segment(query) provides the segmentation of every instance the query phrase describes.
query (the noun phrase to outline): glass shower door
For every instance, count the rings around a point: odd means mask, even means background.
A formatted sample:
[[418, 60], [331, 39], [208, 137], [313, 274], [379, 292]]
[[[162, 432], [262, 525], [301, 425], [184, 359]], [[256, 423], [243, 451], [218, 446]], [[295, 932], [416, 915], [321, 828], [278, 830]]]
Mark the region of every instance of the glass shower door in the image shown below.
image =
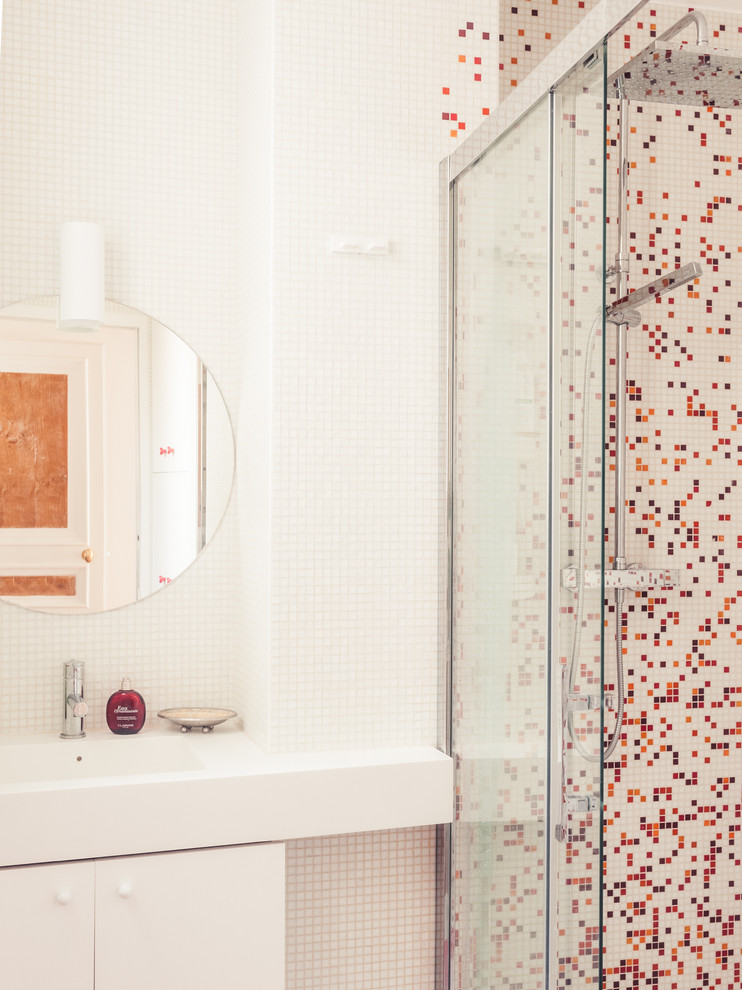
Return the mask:
[[553, 197], [554, 233], [554, 405], [555, 445], [554, 470], [552, 712], [552, 834], [550, 903], [555, 923], [551, 951], [552, 987], [600, 987], [602, 958], [602, 801], [604, 660], [610, 671], [611, 639], [605, 633], [604, 610], [606, 449], [605, 422], [611, 401], [605, 390], [605, 229], [606, 63], [603, 48], [566, 78], [553, 92], [554, 172]]
[[[602, 63], [600, 56], [540, 101], [453, 183], [454, 302], [452, 580], [452, 748], [457, 774], [457, 809], [452, 831], [451, 986], [457, 990], [532, 990], [598, 983], [600, 971], [600, 759], [590, 762], [601, 734], [601, 679], [602, 595], [599, 575], [587, 595], [576, 569], [602, 569], [602, 404], [603, 133], [594, 118], [603, 112]], [[591, 448], [586, 455], [577, 432], [586, 380]], [[570, 677], [575, 622], [580, 624], [574, 676]], [[595, 361], [586, 374], [583, 357], [590, 349]], [[577, 203], [573, 196], [585, 180], [590, 184]]]

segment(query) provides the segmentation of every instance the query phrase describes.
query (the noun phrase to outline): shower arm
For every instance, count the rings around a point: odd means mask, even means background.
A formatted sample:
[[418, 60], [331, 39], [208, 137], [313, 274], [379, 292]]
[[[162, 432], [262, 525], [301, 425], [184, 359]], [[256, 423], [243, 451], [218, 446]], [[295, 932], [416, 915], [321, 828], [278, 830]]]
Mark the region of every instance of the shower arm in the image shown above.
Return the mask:
[[668, 41], [679, 33], [687, 26], [692, 23], [696, 25], [696, 45], [708, 45], [709, 43], [707, 22], [704, 15], [699, 11], [694, 11], [689, 12], [681, 18], [673, 25], [655, 39], [658, 42]]

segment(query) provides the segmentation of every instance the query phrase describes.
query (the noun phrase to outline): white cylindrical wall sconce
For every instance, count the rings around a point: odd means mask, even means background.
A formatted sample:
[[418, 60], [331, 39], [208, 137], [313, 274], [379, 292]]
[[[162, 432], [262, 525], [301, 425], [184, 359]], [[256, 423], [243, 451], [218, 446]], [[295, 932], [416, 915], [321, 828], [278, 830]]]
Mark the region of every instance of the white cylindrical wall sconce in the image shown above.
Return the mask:
[[60, 252], [60, 288], [58, 328], [64, 331], [89, 332], [98, 330], [105, 317], [105, 256], [104, 233], [102, 225], [91, 222], [67, 222], [62, 224]]

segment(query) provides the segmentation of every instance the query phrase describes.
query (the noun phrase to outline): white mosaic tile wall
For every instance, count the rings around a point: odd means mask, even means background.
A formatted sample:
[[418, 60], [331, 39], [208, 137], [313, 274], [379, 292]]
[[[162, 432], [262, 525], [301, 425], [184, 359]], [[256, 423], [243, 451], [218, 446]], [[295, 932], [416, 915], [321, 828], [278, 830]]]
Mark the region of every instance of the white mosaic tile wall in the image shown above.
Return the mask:
[[[232, 409], [239, 382], [234, 363], [234, 263], [236, 144], [234, 131], [236, 60], [232, 3], [68, 0], [6, 0], [4, 5], [0, 89], [2, 183], [0, 187], [0, 305], [58, 292], [58, 236], [64, 219], [101, 220], [106, 230], [108, 296], [149, 313], [182, 335], [205, 358]], [[125, 672], [144, 695], [151, 713], [169, 705], [201, 703], [223, 705], [231, 702], [230, 675], [234, 652], [231, 630], [230, 577], [234, 563], [234, 519], [231, 514], [198, 564], [173, 585], [144, 603], [100, 616], [66, 617], [37, 615], [0, 603], [0, 679], [7, 701], [0, 716], [0, 732], [56, 730], [61, 661], [72, 656], [88, 662], [89, 728], [102, 727], [105, 701]]]
[[288, 953], [286, 990], [421, 990], [435, 986], [435, 923], [436, 919], [435, 828], [417, 828], [408, 830], [339, 836], [319, 840], [291, 842], [287, 846], [287, 943]]
[[[271, 746], [283, 750], [437, 741], [439, 609], [443, 606], [439, 556], [443, 454], [440, 437], [443, 375], [439, 362], [438, 263], [438, 162], [466, 132], [458, 124], [476, 125], [496, 94], [496, 63], [482, 60], [496, 29], [496, 14], [491, 3], [380, 4], [361, 0], [318, 0], [310, 5], [282, 1], [275, 4], [274, 220], [272, 489], [272, 649]], [[389, 238], [389, 255], [371, 256], [329, 253], [330, 237], [336, 234]]]

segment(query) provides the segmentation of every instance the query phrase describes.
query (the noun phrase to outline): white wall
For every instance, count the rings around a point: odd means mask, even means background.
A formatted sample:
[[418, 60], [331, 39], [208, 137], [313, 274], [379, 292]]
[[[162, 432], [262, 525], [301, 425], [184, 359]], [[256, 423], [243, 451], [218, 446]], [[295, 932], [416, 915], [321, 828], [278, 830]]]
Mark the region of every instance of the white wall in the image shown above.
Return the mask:
[[270, 747], [270, 704], [272, 599], [271, 524], [272, 335], [272, 284], [274, 129], [274, 52], [272, 0], [255, 0], [237, 5], [239, 107], [236, 125], [239, 151], [237, 253], [238, 263], [237, 300], [240, 383], [236, 420], [238, 427], [237, 466], [238, 486], [234, 503], [238, 519], [240, 546], [234, 617], [239, 644], [240, 662], [236, 665], [234, 707], [241, 712], [251, 737], [264, 748]]

